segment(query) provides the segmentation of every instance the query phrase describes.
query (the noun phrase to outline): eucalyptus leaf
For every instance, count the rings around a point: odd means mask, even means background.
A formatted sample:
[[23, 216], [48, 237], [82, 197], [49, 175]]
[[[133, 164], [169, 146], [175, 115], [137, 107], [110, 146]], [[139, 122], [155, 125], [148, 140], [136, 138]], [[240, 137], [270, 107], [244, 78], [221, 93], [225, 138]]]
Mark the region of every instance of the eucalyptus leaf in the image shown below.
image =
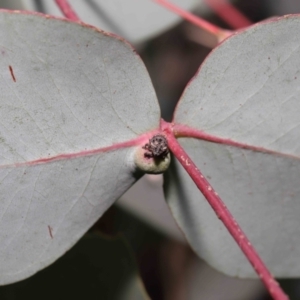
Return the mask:
[[[180, 143], [211, 183], [247, 235], [262, 258], [273, 274], [278, 277], [296, 277], [300, 275], [300, 241], [299, 237], [300, 217], [300, 183], [300, 117], [300, 17], [295, 15], [255, 25], [228, 38], [211, 53], [185, 91], [175, 112], [174, 123], [191, 127], [209, 136], [209, 141], [187, 138], [179, 138]], [[169, 173], [168, 202], [177, 221], [195, 251], [215, 268], [233, 276], [246, 277], [254, 277], [254, 272], [234, 241], [181, 167], [177, 163]]]
[[[135, 44], [140, 43], [159, 34], [175, 25], [181, 21], [180, 17], [150, 0], [84, 0], [72, 0], [70, 3], [82, 21], [94, 25], [103, 30], [110, 31], [123, 37]], [[27, 9], [34, 10], [38, 9], [47, 14], [58, 16], [62, 16], [62, 14], [54, 1], [44, 0], [21, 0], [21, 5]], [[173, 3], [186, 10], [191, 10], [199, 8], [203, 11], [207, 11], [207, 7], [202, 0], [172, 0]]]
[[140, 59], [129, 45], [121, 39], [111, 36], [92, 27], [42, 16], [16, 13], [0, 12], [0, 64], [1, 76], [0, 87], [1, 91], [0, 112], [0, 192], [1, 196], [0, 207], [0, 283], [5, 284], [26, 278], [54, 261], [69, 249], [90, 227], [116, 199], [120, 197], [136, 180], [135, 168], [132, 161], [132, 147], [124, 147], [123, 143], [134, 139], [146, 132], [158, 128], [160, 116], [158, 103], [147, 72]]
[[120, 238], [116, 239], [110, 239], [94, 233], [85, 235], [75, 246], [57, 261], [48, 268], [29, 278], [21, 282], [5, 286], [0, 287], [0, 296], [2, 300], [17, 299], [27, 299], [38, 300], [42, 298], [46, 300], [55, 298], [62, 299], [85, 299], [118, 300], [150, 300], [143, 286], [141, 279], [138, 274], [137, 266], [130, 251], [124, 240]]

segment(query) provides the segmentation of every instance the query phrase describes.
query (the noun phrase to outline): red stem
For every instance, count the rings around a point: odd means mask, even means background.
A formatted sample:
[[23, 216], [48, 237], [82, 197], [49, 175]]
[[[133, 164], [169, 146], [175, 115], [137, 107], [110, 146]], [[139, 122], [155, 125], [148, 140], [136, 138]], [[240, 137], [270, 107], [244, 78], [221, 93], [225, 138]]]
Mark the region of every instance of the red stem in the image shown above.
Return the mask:
[[238, 10], [233, 6], [226, 0], [205, 0], [206, 4], [211, 7], [211, 9], [215, 11], [215, 13], [229, 25], [233, 28], [237, 29], [250, 26], [252, 25], [252, 22]]
[[228, 31], [220, 28], [214, 25], [195, 15], [187, 11], [186, 11], [175, 5], [166, 0], [152, 0], [155, 2], [180, 16], [191, 23], [215, 36], [220, 41], [227, 37], [232, 33]]
[[272, 296], [274, 300], [287, 300], [288, 298], [263, 262], [240, 227], [232, 216], [223, 202], [216, 192], [180, 145], [174, 136], [173, 129], [170, 124], [163, 122], [163, 129], [168, 141], [169, 148], [187, 172], [212, 207], [218, 217], [223, 223], [247, 258], [265, 285], [267, 289]]
[[68, 0], [55, 0], [56, 3], [65, 17], [73, 21], [80, 21], [80, 19], [73, 9], [71, 8], [73, 7], [69, 4]]

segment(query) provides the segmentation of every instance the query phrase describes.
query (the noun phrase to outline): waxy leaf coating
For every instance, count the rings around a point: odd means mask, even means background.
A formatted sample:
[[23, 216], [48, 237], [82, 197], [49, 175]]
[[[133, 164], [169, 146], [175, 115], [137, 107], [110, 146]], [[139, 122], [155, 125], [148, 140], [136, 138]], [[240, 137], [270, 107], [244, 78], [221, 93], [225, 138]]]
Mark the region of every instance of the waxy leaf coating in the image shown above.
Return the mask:
[[[287, 16], [282, 18], [256, 25], [232, 36], [226, 40], [211, 53], [185, 91], [175, 113], [173, 122], [196, 129], [192, 133], [206, 139], [178, 138], [181, 144], [218, 193], [273, 274], [279, 277], [296, 277], [300, 275], [300, 240], [299, 236], [300, 220], [300, 117], [300, 16]], [[177, 221], [195, 251], [215, 268], [233, 276], [248, 277], [254, 276], [254, 271], [220, 221], [180, 165], [176, 162], [176, 166], [169, 174], [171, 178], [167, 189], [168, 203]]]
[[147, 72], [140, 59], [126, 42], [89, 26], [37, 15], [4, 12], [0, 13], [0, 91], [0, 246], [0, 284], [5, 284], [26, 278], [51, 263], [68, 250], [90, 227], [105, 211], [109, 206], [129, 188], [136, 179], [133, 152], [134, 140], [144, 133], [158, 128], [160, 116], [157, 100]]
[[[160, 115], [156, 97], [145, 67], [129, 45], [122, 40], [89, 26], [38, 15], [0, 12], [0, 70], [1, 74], [0, 119], [0, 284], [6, 284], [26, 278], [54, 261], [72, 246], [120, 195], [124, 193], [137, 178], [134, 154], [137, 146], [141, 149], [158, 130]], [[182, 128], [193, 129], [179, 140], [218, 192], [274, 275], [285, 277], [300, 276], [299, 212], [300, 140], [299, 102], [300, 90], [300, 19], [297, 15], [283, 18], [254, 26], [229, 38], [214, 50], [186, 90], [175, 112], [174, 125], [179, 135]], [[226, 273], [242, 277], [253, 276], [253, 270], [216, 216], [180, 166], [176, 162], [169, 174], [168, 202], [175, 217], [195, 251], [213, 266]]]

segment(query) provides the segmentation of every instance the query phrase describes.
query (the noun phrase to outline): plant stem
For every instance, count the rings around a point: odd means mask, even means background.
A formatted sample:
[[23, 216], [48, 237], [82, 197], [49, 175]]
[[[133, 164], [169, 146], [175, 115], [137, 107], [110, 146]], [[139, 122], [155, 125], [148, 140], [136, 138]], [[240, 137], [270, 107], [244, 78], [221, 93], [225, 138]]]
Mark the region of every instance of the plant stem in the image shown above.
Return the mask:
[[244, 15], [238, 10], [227, 0], [204, 0], [207, 5], [211, 7], [212, 11], [213, 9], [217, 15], [224, 20], [227, 24], [231, 26], [232, 28], [237, 29], [250, 26], [252, 25], [252, 22]]
[[73, 9], [71, 5], [69, 4], [68, 0], [55, 0], [56, 3], [65, 17], [73, 21], [80, 21], [80, 19]]
[[241, 229], [221, 199], [216, 192], [196, 166], [175, 138], [171, 124], [163, 122], [162, 126], [167, 138], [169, 148], [187, 172], [209, 203], [215, 212], [217, 216], [223, 223], [247, 258], [261, 279], [274, 300], [287, 300], [288, 298], [280, 287], [278, 283], [273, 277], [253, 247], [243, 231]]
[[220, 42], [227, 37], [232, 34], [232, 32], [227, 30], [222, 29], [214, 25], [195, 15], [187, 11], [186, 11], [175, 5], [166, 0], [152, 0], [155, 2], [180, 16], [191, 23], [204, 30], [215, 36], [218, 40]]

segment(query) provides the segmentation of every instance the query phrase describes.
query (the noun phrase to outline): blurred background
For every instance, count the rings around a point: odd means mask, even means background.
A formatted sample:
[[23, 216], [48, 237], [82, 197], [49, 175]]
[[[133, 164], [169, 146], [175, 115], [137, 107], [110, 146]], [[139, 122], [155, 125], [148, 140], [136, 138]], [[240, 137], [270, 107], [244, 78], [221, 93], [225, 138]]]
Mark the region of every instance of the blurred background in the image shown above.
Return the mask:
[[[109, 299], [198, 300], [266, 300], [270, 299], [260, 280], [248, 280], [228, 277], [211, 268], [197, 257], [187, 244], [183, 235], [177, 226], [165, 202], [163, 192], [163, 178], [159, 175], [146, 175], [114, 204], [81, 241], [63, 257], [51, 266], [26, 280], [0, 288], [0, 299]], [[216, 39], [193, 25], [149, 0], [85, 0], [70, 0], [71, 5], [83, 21], [123, 36], [137, 49], [148, 70], [158, 97], [163, 119], [171, 121], [174, 109], [184, 89], [212, 48], [217, 45]], [[300, 0], [237, 0], [231, 2], [252, 24], [270, 17], [300, 12]], [[220, 27], [235, 30], [225, 19], [208, 4], [219, 1], [181, 0], [172, 2]], [[0, 0], [0, 8], [33, 10], [60, 16], [62, 15], [53, 0]], [[280, 281], [285, 291], [295, 300], [300, 299], [300, 282], [294, 279]]]

